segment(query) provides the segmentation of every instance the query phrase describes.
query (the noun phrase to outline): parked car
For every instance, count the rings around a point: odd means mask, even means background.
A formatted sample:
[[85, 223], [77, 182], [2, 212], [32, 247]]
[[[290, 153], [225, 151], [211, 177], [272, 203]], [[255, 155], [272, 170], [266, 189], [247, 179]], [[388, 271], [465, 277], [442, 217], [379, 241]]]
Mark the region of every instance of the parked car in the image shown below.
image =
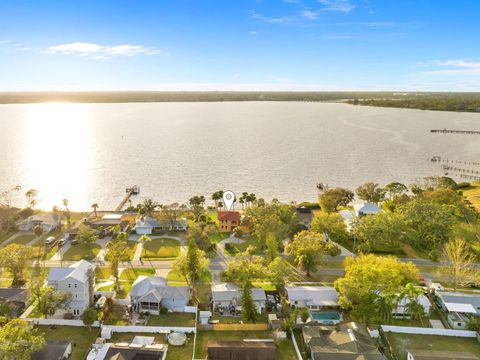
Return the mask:
[[58, 245], [60, 248], [61, 246], [62, 248], [63, 244], [64, 246], [67, 240], [64, 238], [63, 238], [59, 240]]
[[76, 239], [72, 239], [71, 241], [71, 245], [75, 245], [78, 244], [78, 240]]
[[52, 245], [55, 241], [55, 237], [52, 236], [48, 237], [45, 241], [45, 245]]
[[106, 297], [105, 296], [101, 296], [96, 302], [95, 306], [97, 309], [105, 307], [104, 306], [106, 301]]

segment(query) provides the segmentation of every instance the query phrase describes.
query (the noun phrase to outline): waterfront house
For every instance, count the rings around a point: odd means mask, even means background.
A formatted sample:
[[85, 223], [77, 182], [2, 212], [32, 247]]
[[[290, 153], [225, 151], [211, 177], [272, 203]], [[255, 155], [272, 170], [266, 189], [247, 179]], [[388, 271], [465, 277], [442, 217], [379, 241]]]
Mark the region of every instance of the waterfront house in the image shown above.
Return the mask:
[[94, 229], [108, 233], [114, 227], [118, 227], [120, 231], [129, 231], [131, 224], [130, 219], [126, 217], [123, 213], [104, 213], [101, 218], [95, 217], [91, 217], [83, 219], [83, 224], [89, 226]]
[[356, 360], [360, 359], [365, 360], [385, 360], [385, 358], [378, 349], [374, 341], [370, 336], [366, 327], [352, 322], [333, 326], [304, 326], [302, 332], [305, 347], [312, 360]]
[[470, 316], [478, 316], [480, 313], [480, 294], [473, 293], [451, 292], [436, 291], [436, 301], [438, 306], [447, 313], [447, 320], [454, 329], [466, 329]]
[[130, 293], [130, 298], [132, 309], [140, 313], [143, 312], [149, 312], [150, 314], [159, 315], [161, 308], [165, 308], [171, 311], [179, 312], [183, 312], [189, 301], [190, 295], [188, 287], [182, 286], [168, 286], [165, 278], [156, 276], [139, 276], [132, 286]]
[[[271, 339], [265, 340], [258, 339], [256, 340], [237, 340], [239, 341], [231, 340], [227, 341], [215, 340], [209, 340], [207, 344], [208, 347], [207, 352], [208, 356], [207, 357], [208, 360], [228, 360], [237, 359], [260, 360], [277, 360], [277, 352], [275, 343]], [[221, 334], [219, 336], [221, 339]]]
[[354, 205], [354, 210], [355, 216], [360, 217], [362, 217], [368, 215], [374, 215], [379, 213], [382, 211], [381, 208], [374, 204], [369, 202], [366, 203]]
[[220, 232], [228, 232], [232, 231], [238, 226], [240, 226], [240, 219], [241, 221], [240, 213], [236, 211], [218, 211], [217, 215], [218, 219], [219, 227]]
[[20, 231], [33, 231], [34, 228], [39, 225], [43, 228], [43, 232], [47, 233], [52, 231], [58, 228], [60, 224], [61, 220], [60, 215], [56, 214], [49, 213], [39, 214], [30, 216], [27, 218], [16, 223]]
[[340, 210], [338, 212], [342, 218], [346, 226], [348, 231], [351, 231], [355, 221], [355, 217], [351, 210]]
[[[217, 284], [211, 286], [212, 294], [212, 307], [214, 312], [219, 312], [225, 314], [234, 314], [241, 311], [240, 300], [240, 292], [238, 286], [232, 283], [223, 283]], [[252, 288], [251, 291], [253, 300], [258, 313], [262, 313], [265, 309], [266, 305], [266, 295], [264, 290], [260, 288]]]
[[73, 315], [78, 316], [93, 303], [93, 296], [95, 284], [95, 266], [87, 261], [81, 260], [67, 267], [57, 268], [50, 268], [47, 280], [49, 286], [53, 286], [58, 291], [64, 291], [72, 294], [72, 299], [67, 305], [67, 312], [71, 312]]
[[136, 233], [140, 235], [145, 234], [150, 235], [156, 232], [167, 231], [186, 231], [188, 228], [188, 223], [186, 219], [178, 219], [173, 221], [163, 220], [158, 220], [151, 217], [143, 216], [136, 219], [136, 223], [134, 229]]
[[312, 211], [310, 208], [304, 207], [297, 207], [299, 208], [295, 208], [295, 212], [296, 218], [295, 220], [296, 224], [299, 224], [305, 227], [305, 229], [310, 229], [312, 220], [314, 216]]
[[21, 288], [0, 288], [0, 304], [6, 304], [8, 307], [8, 312], [10, 317], [16, 317], [20, 316], [23, 312], [23, 310], [27, 307], [29, 298], [27, 289]]
[[164, 360], [166, 357], [168, 346], [164, 344], [155, 343], [155, 337], [151, 336], [135, 336], [131, 342], [106, 343], [105, 339], [99, 338], [97, 340], [92, 346], [85, 360]]
[[72, 341], [68, 341], [46, 340], [46, 346], [42, 349], [32, 354], [31, 360], [61, 360], [68, 359], [72, 352]]

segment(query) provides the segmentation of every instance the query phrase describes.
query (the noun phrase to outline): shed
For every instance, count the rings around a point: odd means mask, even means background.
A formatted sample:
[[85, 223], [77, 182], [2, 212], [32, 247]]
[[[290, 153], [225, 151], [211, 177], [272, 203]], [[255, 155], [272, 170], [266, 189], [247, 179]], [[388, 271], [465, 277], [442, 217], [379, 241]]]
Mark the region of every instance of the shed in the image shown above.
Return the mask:
[[212, 312], [210, 311], [200, 311], [199, 314], [199, 323], [202, 324], [208, 324], [210, 319], [212, 315]]

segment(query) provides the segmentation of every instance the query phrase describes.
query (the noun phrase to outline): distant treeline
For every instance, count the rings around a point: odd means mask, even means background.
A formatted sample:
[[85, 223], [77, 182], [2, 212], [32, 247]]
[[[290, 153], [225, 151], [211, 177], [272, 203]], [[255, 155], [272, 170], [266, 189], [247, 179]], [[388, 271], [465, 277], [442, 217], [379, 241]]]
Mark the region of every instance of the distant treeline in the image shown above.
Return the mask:
[[480, 93], [406, 93], [384, 92], [251, 92], [238, 91], [220, 92], [211, 91], [197, 92], [180, 91], [174, 92], [128, 91], [119, 91], [117, 92], [6, 92], [0, 93], [0, 104], [12, 104], [48, 102], [106, 103], [151, 102], [210, 102], [233, 101], [294, 101], [317, 102], [346, 102], [350, 104], [430, 110], [480, 112]]
[[364, 105], [384, 107], [388, 107], [405, 108], [427, 110], [447, 111], [470, 112], [480, 112], [480, 93], [422, 93], [420, 94], [409, 93], [405, 94], [396, 94], [392, 96], [382, 96], [370, 97], [372, 96], [354, 98], [346, 102], [356, 105]]

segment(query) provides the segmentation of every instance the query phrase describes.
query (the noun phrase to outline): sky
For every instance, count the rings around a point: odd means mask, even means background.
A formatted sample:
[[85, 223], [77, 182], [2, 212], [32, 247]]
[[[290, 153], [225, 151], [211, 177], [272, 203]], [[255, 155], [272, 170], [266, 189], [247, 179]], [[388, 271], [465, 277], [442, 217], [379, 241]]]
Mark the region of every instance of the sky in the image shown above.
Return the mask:
[[0, 91], [80, 90], [372, 90], [415, 91], [480, 91], [479, 0], [177, 0], [0, 0]]

